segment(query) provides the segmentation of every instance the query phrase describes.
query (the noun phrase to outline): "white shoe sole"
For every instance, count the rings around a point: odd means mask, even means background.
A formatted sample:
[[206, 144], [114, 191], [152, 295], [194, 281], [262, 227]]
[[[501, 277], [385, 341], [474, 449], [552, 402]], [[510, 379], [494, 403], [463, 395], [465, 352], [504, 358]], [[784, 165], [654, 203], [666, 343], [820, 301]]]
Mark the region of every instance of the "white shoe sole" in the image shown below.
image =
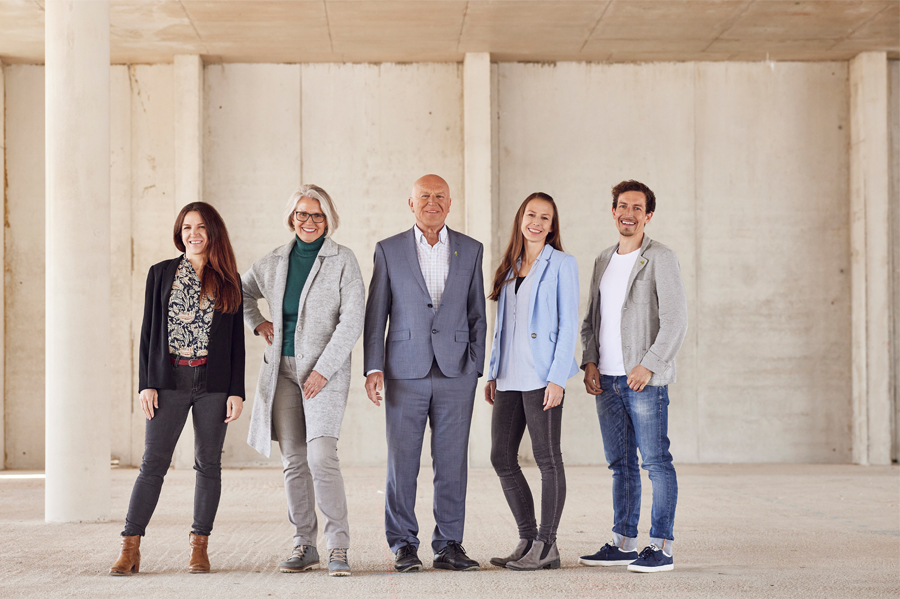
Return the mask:
[[320, 564], [318, 562], [309, 565], [302, 568], [293, 568], [279, 567], [281, 573], [298, 573], [307, 571], [315, 569], [318, 569]]
[[351, 572], [349, 571], [330, 571], [328, 576], [340, 577], [344, 577], [351, 576]]
[[580, 565], [589, 566], [599, 566], [603, 567], [618, 566], [626, 566], [632, 563], [636, 558], [630, 560], [612, 561], [589, 560], [587, 559], [581, 558], [577, 561]]
[[643, 573], [649, 573], [666, 571], [670, 571], [674, 569], [674, 564], [669, 564], [667, 565], [653, 567], [630, 565], [627, 567], [628, 571]]

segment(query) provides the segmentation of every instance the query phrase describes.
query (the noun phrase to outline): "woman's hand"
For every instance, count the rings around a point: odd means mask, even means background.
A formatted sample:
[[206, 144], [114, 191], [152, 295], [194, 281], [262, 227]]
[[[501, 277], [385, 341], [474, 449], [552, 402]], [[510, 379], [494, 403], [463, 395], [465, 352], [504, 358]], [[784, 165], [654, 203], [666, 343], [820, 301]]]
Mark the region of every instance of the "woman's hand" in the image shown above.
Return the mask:
[[496, 392], [496, 380], [489, 380], [486, 384], [484, 389], [485, 395], [485, 400], [488, 404], [493, 405], [495, 400]]
[[154, 409], [158, 409], [158, 393], [156, 389], [143, 389], [139, 395], [139, 399], [142, 411], [147, 419], [150, 420], [154, 417]]
[[243, 405], [243, 401], [241, 397], [237, 396], [228, 396], [226, 403], [226, 418], [224, 422], [227, 423], [237, 420], [241, 416]]
[[274, 330], [273, 323], [269, 321], [265, 321], [256, 327], [256, 332], [266, 340], [267, 344], [271, 346], [273, 342], [274, 338]]
[[544, 412], [559, 405], [563, 398], [564, 391], [563, 387], [551, 382], [549, 382], [545, 390], [543, 406], [544, 404]]
[[303, 385], [303, 394], [306, 399], [313, 399], [318, 393], [327, 383], [327, 379], [317, 372], [313, 370]]

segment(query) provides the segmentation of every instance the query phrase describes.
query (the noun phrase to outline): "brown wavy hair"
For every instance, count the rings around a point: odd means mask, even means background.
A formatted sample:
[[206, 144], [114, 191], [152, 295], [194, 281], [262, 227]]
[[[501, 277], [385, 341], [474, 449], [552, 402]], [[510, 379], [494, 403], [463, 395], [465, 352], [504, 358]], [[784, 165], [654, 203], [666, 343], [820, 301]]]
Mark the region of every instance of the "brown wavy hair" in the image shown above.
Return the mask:
[[186, 251], [182, 238], [181, 231], [186, 215], [190, 212], [198, 212], [206, 227], [208, 239], [207, 262], [201, 273], [201, 294], [215, 299], [215, 309], [227, 314], [234, 314], [240, 308], [242, 299], [242, 290], [234, 253], [224, 221], [212, 205], [204, 202], [192, 202], [182, 208], [175, 222], [173, 235], [175, 247], [182, 252]]
[[[491, 293], [487, 298], [496, 302], [499, 298], [501, 290], [504, 285], [519, 276], [519, 260], [524, 258], [525, 252], [525, 241], [521, 226], [528, 203], [535, 198], [549, 202], [553, 207], [553, 215], [551, 223], [552, 230], [546, 237], [545, 243], [558, 250], [563, 252], [557, 207], [551, 195], [541, 192], [536, 192], [529, 195], [523, 202], [516, 213], [509, 241], [500, 263], [495, 273]], [[512, 270], [512, 278], [507, 277]]]

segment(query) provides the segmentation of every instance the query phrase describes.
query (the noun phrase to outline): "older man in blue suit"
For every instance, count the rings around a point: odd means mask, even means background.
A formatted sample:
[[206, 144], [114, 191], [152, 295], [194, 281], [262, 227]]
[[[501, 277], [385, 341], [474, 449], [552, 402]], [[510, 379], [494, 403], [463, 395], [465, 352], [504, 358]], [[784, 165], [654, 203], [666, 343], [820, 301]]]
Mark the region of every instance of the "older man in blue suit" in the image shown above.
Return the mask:
[[379, 407], [385, 388], [388, 458], [385, 510], [386, 537], [395, 557], [395, 569], [401, 572], [422, 570], [422, 563], [418, 557], [418, 526], [415, 514], [416, 484], [426, 423], [431, 421], [434, 482], [434, 516], [436, 524], [432, 542], [435, 568], [454, 570], [475, 570], [480, 564], [467, 556], [462, 546], [467, 480], [467, 448], [477, 379], [483, 372], [486, 327], [482, 269], [483, 245], [477, 241], [450, 229], [444, 224], [451, 205], [448, 183], [436, 175], [427, 175], [416, 181], [408, 204], [417, 222], [411, 229], [379, 242], [375, 248], [374, 269], [366, 309], [364, 337], [364, 363], [367, 396]]

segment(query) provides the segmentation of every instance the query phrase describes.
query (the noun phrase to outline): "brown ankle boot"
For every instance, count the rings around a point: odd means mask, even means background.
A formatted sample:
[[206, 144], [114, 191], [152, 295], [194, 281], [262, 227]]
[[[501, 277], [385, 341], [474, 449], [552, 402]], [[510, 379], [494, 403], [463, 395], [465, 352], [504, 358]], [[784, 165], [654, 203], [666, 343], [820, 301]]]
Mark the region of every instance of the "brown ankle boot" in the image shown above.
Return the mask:
[[134, 536], [123, 536], [121, 541], [122, 549], [119, 557], [110, 570], [109, 574], [116, 576], [124, 576], [139, 572], [140, 560], [140, 552], [139, 547], [141, 538], [138, 534]]
[[208, 536], [196, 535], [191, 532], [189, 537], [191, 550], [189, 569], [189, 573], [210, 573], [210, 567], [207, 550], [208, 544]]

